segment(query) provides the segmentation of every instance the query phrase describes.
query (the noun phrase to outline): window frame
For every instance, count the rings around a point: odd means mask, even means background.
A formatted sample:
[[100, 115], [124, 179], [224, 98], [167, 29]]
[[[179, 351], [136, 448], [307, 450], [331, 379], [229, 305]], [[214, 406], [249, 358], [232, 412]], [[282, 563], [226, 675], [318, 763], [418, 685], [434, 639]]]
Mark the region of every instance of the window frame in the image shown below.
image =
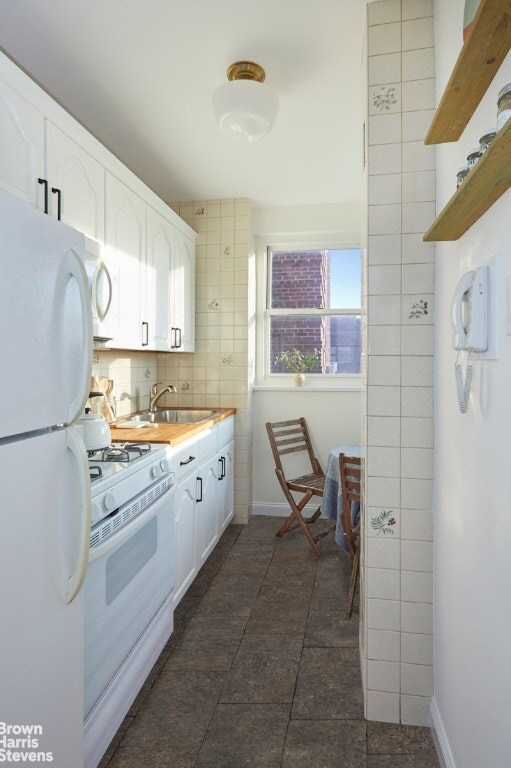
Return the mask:
[[[363, 256], [363, 249], [361, 245], [352, 241], [346, 241], [340, 236], [331, 236], [290, 238], [283, 236], [255, 237], [256, 273], [256, 344], [255, 389], [295, 389], [292, 372], [286, 373], [271, 373], [268, 368], [269, 358], [268, 347], [269, 343], [270, 317], [277, 316], [307, 315], [320, 317], [345, 315], [350, 316], [357, 315], [362, 316], [362, 307], [335, 309], [331, 308], [323, 309], [308, 308], [290, 309], [268, 309], [268, 298], [271, 294], [271, 275], [269, 253], [273, 251], [330, 250], [359, 250]], [[361, 390], [363, 386], [363, 374], [348, 374], [344, 373], [326, 374], [316, 374], [306, 373], [307, 382], [306, 391], [317, 390]]]

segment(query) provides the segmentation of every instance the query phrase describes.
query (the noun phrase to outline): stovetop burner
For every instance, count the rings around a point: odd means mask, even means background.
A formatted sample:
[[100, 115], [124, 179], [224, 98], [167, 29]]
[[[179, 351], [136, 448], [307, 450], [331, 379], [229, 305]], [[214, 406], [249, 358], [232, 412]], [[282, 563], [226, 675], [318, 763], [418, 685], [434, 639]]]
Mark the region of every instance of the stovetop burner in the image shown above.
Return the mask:
[[89, 452], [89, 459], [94, 462], [129, 462], [134, 461], [152, 450], [150, 443], [125, 443], [123, 444], [116, 444], [95, 452]]

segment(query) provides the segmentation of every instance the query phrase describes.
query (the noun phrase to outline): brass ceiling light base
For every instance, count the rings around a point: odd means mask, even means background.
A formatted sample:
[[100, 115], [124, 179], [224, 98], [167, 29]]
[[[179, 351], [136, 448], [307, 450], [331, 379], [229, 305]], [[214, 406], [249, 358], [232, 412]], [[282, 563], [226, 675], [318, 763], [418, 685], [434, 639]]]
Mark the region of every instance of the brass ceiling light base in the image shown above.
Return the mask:
[[263, 68], [256, 63], [249, 61], [240, 61], [232, 64], [227, 71], [227, 76], [229, 81], [242, 80], [249, 80], [263, 83], [265, 79], [265, 72]]

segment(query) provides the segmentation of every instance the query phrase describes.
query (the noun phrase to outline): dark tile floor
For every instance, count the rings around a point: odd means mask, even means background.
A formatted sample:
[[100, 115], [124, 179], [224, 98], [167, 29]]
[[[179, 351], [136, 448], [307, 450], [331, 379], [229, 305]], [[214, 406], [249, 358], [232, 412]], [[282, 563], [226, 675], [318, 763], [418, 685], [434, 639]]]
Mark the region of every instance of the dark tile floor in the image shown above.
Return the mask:
[[254, 517], [247, 526], [230, 526], [176, 610], [173, 634], [100, 764], [101, 768], [329, 768], [439, 768], [429, 729], [364, 721], [360, 674], [357, 615], [346, 621], [344, 605], [349, 577], [349, 561], [330, 536], [322, 541], [323, 558], [317, 559], [298, 530], [276, 539], [274, 535], [281, 521], [269, 517]]

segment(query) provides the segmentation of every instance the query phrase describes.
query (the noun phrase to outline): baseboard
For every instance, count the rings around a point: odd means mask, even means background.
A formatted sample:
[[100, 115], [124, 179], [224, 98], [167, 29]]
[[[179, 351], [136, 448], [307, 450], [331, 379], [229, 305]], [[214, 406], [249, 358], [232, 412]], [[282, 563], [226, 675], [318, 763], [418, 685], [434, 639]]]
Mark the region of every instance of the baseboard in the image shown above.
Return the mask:
[[431, 730], [441, 768], [456, 768], [456, 764], [454, 760], [447, 735], [435, 698], [433, 696], [430, 707], [430, 711], [432, 722]]
[[[252, 502], [250, 510], [250, 515], [272, 516], [279, 517], [288, 517], [291, 511], [289, 505], [286, 503], [278, 503], [270, 504], [262, 502]], [[313, 514], [318, 507], [318, 503], [306, 506], [303, 511], [303, 515], [306, 517]]]

